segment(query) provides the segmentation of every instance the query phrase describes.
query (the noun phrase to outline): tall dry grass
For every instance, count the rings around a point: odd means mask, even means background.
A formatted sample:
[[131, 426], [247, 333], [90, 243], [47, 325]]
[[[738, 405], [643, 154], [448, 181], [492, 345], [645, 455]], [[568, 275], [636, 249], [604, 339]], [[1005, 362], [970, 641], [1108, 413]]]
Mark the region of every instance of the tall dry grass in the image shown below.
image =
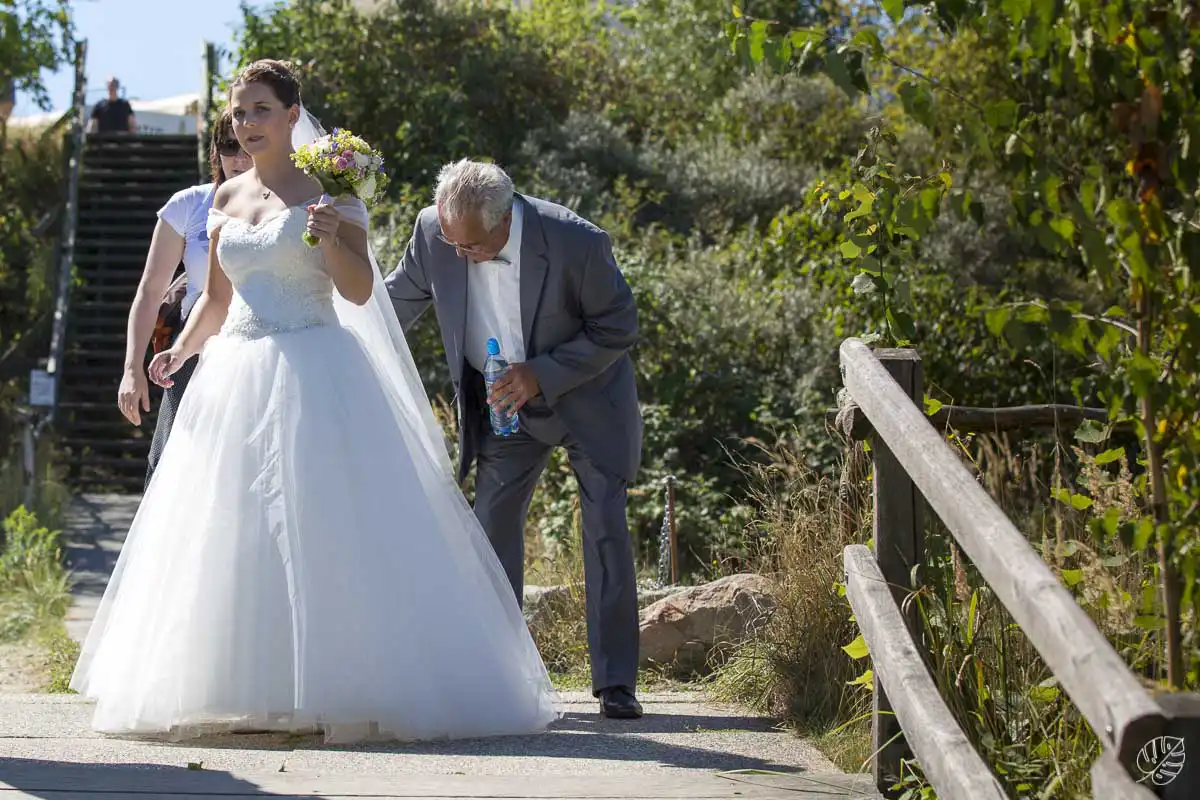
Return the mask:
[[751, 640], [732, 651], [713, 676], [712, 689], [718, 697], [745, 703], [761, 712], [776, 716], [809, 730], [819, 730], [862, 713], [864, 696], [848, 687], [860, 669], [840, 648], [858, 635], [838, 586], [842, 580], [842, 549], [860, 536], [843, 524], [844, 504], [833, 481], [806, 468], [802, 453], [786, 445], [766, 452], [764, 462], [745, 466], [752, 488], [750, 499], [758, 514], [746, 533], [750, 568], [773, 579], [776, 602], [770, 615]]

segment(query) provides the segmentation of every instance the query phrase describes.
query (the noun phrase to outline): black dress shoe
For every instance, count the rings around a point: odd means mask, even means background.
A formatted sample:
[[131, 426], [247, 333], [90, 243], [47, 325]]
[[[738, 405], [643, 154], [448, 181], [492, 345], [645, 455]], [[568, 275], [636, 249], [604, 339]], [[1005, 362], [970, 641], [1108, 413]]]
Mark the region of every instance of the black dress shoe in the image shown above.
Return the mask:
[[637, 719], [643, 716], [643, 708], [632, 691], [625, 687], [619, 686], [601, 690], [599, 695], [601, 715], [612, 719]]

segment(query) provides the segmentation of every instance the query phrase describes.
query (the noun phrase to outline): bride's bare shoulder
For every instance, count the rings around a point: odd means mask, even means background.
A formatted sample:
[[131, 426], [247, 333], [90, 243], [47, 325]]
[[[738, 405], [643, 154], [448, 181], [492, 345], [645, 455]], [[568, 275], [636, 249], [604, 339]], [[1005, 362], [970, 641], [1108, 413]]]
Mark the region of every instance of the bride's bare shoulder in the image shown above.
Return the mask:
[[238, 208], [246, 205], [254, 196], [253, 192], [254, 180], [251, 176], [253, 170], [233, 177], [223, 182], [214, 194], [213, 208], [235, 216]]

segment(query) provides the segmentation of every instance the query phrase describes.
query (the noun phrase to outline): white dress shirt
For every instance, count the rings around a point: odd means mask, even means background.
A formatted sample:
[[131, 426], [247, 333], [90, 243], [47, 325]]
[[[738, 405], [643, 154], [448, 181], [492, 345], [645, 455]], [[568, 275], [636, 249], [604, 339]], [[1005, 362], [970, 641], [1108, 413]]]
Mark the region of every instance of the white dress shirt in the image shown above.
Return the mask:
[[482, 373], [487, 355], [486, 343], [489, 338], [498, 339], [502, 357], [511, 364], [525, 361], [525, 344], [523, 340], [520, 297], [520, 261], [523, 213], [519, 199], [513, 205], [509, 238], [494, 260], [483, 262], [468, 261], [467, 309], [465, 330], [464, 353], [469, 364]]

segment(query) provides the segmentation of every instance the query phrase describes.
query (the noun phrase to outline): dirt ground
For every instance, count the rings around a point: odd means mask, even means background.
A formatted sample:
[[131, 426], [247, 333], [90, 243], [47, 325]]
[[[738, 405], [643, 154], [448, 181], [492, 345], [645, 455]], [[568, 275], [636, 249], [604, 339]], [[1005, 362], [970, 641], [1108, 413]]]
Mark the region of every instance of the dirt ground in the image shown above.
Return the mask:
[[37, 692], [45, 681], [42, 671], [44, 655], [36, 646], [26, 643], [0, 643], [0, 694], [11, 694]]

